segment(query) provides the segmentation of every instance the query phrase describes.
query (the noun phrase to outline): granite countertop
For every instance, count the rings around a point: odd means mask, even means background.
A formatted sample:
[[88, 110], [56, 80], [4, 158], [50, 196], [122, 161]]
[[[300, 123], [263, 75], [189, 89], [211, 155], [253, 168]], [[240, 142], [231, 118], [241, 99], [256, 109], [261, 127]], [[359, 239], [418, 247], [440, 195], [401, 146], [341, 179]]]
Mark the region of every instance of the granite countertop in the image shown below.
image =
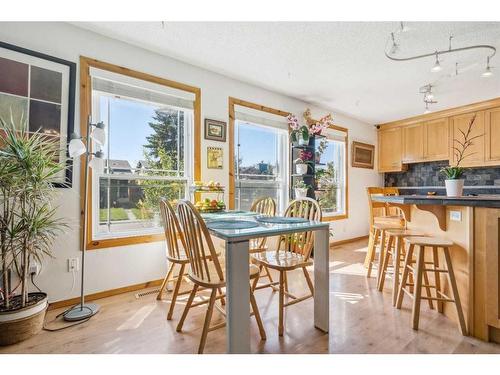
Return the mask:
[[371, 198], [375, 201], [402, 204], [413, 204], [422, 205], [426, 204], [431, 205], [464, 206], [500, 208], [500, 195], [486, 195], [470, 196], [454, 197], [440, 196], [418, 195], [381, 196], [375, 195]]

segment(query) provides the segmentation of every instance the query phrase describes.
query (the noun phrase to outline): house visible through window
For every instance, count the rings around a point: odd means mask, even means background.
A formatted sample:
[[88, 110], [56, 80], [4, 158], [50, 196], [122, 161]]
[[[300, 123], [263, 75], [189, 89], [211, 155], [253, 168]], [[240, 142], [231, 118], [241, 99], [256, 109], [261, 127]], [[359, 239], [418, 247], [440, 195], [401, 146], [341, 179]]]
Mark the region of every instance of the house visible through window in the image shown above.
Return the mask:
[[278, 210], [282, 213], [287, 203], [288, 135], [286, 128], [286, 123], [274, 125], [270, 122], [242, 114], [237, 114], [234, 130], [235, 134], [235, 154], [234, 158], [235, 164], [235, 209], [248, 210], [255, 199], [263, 197], [271, 197], [276, 201]]
[[324, 131], [326, 137], [319, 140], [316, 144], [316, 177], [318, 188], [316, 196], [325, 218], [333, 218], [337, 216], [342, 216], [347, 214], [346, 198], [346, 147], [347, 133], [343, 131], [332, 129], [328, 129]]
[[192, 164], [193, 156], [192, 135], [193, 117], [192, 102], [178, 98], [147, 82], [115, 74], [100, 74], [98, 70], [92, 78], [92, 113], [93, 121], [102, 121], [105, 125], [108, 141], [101, 148], [105, 162], [102, 170], [92, 169], [92, 215], [93, 239], [101, 239], [141, 235], [161, 232], [161, 225], [159, 211], [159, 202], [163, 197], [171, 201], [187, 198], [188, 186], [192, 181]]

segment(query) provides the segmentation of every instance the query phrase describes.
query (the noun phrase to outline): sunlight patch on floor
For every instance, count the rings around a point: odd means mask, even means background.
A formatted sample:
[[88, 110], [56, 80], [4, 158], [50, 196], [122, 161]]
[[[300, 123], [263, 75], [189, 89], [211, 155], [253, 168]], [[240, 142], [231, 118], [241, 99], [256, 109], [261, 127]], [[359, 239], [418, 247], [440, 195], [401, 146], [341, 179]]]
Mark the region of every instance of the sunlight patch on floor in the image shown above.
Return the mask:
[[364, 247], [357, 249], [351, 251], [359, 253], [361, 252], [362, 253], [366, 253], [367, 251], [367, 247]]
[[130, 330], [139, 328], [140, 326], [156, 307], [156, 304], [149, 304], [142, 307], [121, 325], [117, 329], [117, 331]]
[[359, 302], [365, 298], [366, 297], [361, 294], [357, 293], [334, 292], [332, 292], [333, 296], [341, 300], [351, 304], [355, 304]]

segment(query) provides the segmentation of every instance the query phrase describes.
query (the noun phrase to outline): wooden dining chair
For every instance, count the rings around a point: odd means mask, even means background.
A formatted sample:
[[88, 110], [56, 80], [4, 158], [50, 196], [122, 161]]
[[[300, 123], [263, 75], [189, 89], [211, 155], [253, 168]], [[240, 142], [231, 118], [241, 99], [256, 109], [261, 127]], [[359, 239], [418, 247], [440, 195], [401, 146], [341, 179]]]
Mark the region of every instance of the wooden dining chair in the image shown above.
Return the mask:
[[[174, 282], [174, 287], [169, 310], [166, 318], [171, 321], [182, 280], [186, 273], [186, 266], [190, 263], [185, 253], [186, 243], [183, 233], [180, 228], [178, 220], [172, 207], [167, 200], [162, 200], [160, 203], [160, 211], [164, 229], [166, 244], [166, 248], [167, 252], [166, 256], [169, 263], [168, 271], [157, 295], [157, 300], [161, 300], [164, 290], [169, 282]], [[176, 266], [180, 266], [177, 277], [174, 273]]]
[[[184, 231], [186, 246], [186, 255], [189, 260], [190, 268], [188, 272], [188, 277], [194, 284], [179, 322], [177, 326], [177, 332], [181, 332], [185, 320], [189, 311], [193, 307], [198, 306], [205, 302], [192, 303], [195, 297], [200, 288], [210, 289], [211, 291], [198, 351], [199, 354], [203, 353], [208, 333], [209, 332], [225, 326], [225, 322], [211, 326], [210, 325], [216, 300], [226, 297], [222, 294], [218, 295], [218, 291], [226, 286], [225, 273], [225, 268], [221, 266], [218, 255], [215, 250], [212, 240], [205, 223], [203, 219], [191, 202], [185, 200], [181, 200], [178, 205], [178, 213], [180, 223]], [[250, 288], [250, 302], [252, 311], [258, 326], [260, 335], [262, 340], [266, 340], [266, 335], [255, 298], [252, 290]], [[254, 265], [249, 265], [250, 280], [257, 278], [259, 274], [259, 269]]]
[[[279, 271], [279, 319], [278, 330], [279, 336], [283, 336], [284, 330], [284, 308], [305, 300], [314, 296], [314, 287], [310, 276], [306, 267], [312, 265], [311, 254], [314, 242], [314, 231], [297, 233], [281, 236], [276, 250], [256, 253], [251, 255], [252, 261], [260, 267], [265, 267]], [[285, 217], [294, 217], [303, 218], [308, 220], [321, 221], [322, 217], [321, 209], [317, 201], [310, 198], [300, 198], [290, 202], [285, 212]], [[287, 273], [287, 272], [297, 269], [302, 269], [310, 293], [301, 297], [298, 297], [289, 292]], [[258, 277], [253, 282], [252, 289], [255, 290], [259, 279]], [[270, 287], [276, 290], [276, 288], [271, 282], [261, 287]], [[285, 303], [285, 296], [289, 298], [289, 302]]]
[[[253, 200], [250, 211], [269, 216], [275, 216], [276, 212], [276, 204], [274, 200], [270, 197], [265, 197]], [[268, 250], [267, 249], [267, 237], [263, 237], [250, 240], [250, 253], [253, 254]], [[276, 285], [277, 283], [273, 279], [271, 274], [269, 270], [266, 266], [262, 265], [261, 267], [261, 274], [263, 270], [265, 274], [259, 277], [267, 277], [270, 283]], [[259, 289], [260, 287], [255, 288]]]

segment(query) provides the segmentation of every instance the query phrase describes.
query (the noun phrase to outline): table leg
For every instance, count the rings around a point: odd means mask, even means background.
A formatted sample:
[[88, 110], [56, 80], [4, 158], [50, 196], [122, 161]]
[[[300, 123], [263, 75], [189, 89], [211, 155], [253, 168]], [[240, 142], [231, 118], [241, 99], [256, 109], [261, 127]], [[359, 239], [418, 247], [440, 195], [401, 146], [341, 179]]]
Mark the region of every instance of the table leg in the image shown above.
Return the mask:
[[249, 241], [241, 242], [226, 242], [225, 250], [226, 272], [226, 305], [227, 353], [250, 353], [250, 295], [249, 272]]
[[314, 248], [314, 280], [315, 284], [314, 289], [314, 321], [315, 327], [325, 332], [329, 332], [329, 229], [328, 228], [315, 231]]

